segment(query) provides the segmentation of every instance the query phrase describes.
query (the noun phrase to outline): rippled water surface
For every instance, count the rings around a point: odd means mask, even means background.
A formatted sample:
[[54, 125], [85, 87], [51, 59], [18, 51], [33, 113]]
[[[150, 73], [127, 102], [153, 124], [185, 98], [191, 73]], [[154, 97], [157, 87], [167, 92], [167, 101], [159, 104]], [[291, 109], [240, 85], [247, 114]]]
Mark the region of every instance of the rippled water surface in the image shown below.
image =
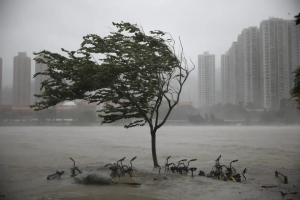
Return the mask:
[[[170, 162], [174, 162], [184, 158], [189, 159], [194, 158], [198, 160], [190, 164], [197, 168], [197, 173], [200, 169], [206, 172], [210, 171], [215, 159], [222, 154], [221, 163], [226, 164], [235, 159], [240, 160], [234, 165], [240, 173], [246, 166], [248, 169], [247, 180], [242, 183], [228, 182], [209, 179], [205, 177], [194, 176], [169, 175], [167, 180], [162, 180], [153, 167], [149, 127], [142, 127], [127, 129], [120, 127], [112, 127], [104, 126], [102, 127], [0, 127], [0, 195], [5, 195], [4, 199], [223, 199], [283, 199], [279, 191], [287, 193], [298, 192], [298, 194], [287, 194], [284, 199], [300, 199], [300, 127], [218, 127], [166, 126], [160, 129], [157, 134], [157, 152], [159, 163], [163, 165], [166, 157], [171, 156]], [[102, 167], [108, 163], [114, 162], [126, 155], [125, 163], [128, 163], [130, 158], [137, 156], [134, 165], [138, 170], [137, 177], [133, 180], [124, 179], [119, 182], [139, 182], [142, 186], [132, 187], [122, 184], [105, 186], [85, 185], [75, 184], [69, 173], [69, 169], [72, 165], [70, 157], [74, 158], [80, 169], [98, 170], [109, 173]], [[63, 170], [67, 173], [59, 180], [46, 181], [46, 176], [57, 170]], [[288, 176], [289, 184], [283, 184], [282, 179], [274, 177], [275, 169]], [[260, 187], [267, 184], [277, 185], [273, 188], [265, 189]]]

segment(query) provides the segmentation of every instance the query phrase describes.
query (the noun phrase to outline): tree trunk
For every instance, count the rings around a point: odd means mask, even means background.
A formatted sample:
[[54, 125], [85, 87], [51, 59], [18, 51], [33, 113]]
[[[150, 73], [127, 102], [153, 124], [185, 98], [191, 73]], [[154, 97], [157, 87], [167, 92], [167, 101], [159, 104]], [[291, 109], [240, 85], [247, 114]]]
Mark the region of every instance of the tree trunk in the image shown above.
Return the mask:
[[156, 152], [156, 133], [151, 132], [151, 136], [152, 150], [152, 155], [153, 159], [154, 167], [158, 167], [159, 166], [158, 164]]

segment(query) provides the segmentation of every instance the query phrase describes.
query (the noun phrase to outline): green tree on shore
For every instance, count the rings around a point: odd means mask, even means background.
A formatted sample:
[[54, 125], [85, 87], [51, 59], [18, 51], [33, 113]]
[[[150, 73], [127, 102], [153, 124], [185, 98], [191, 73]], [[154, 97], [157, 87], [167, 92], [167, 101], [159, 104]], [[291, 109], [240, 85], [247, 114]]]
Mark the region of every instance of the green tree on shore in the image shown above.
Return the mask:
[[[92, 34], [83, 37], [83, 41], [80, 48], [76, 51], [69, 51], [62, 49], [68, 56], [68, 57], [45, 50], [34, 54], [38, 56], [35, 60], [40, 63], [47, 64], [48, 68], [45, 72], [36, 73], [34, 77], [41, 75], [50, 77], [42, 83], [41, 89], [44, 89], [44, 94], [34, 96], [43, 99], [31, 106], [36, 110], [41, 110], [46, 109], [64, 101], [70, 101], [78, 99], [83, 99], [91, 103], [96, 102], [103, 105], [98, 111], [103, 123], [112, 123], [119, 120], [126, 119], [133, 119], [131, 123], [126, 124], [124, 128], [128, 128], [148, 124], [150, 128], [153, 163], [156, 168], [158, 165], [156, 150], [156, 133], [159, 128], [163, 126], [172, 110], [178, 104], [183, 85], [186, 81], [190, 73], [196, 66], [189, 69], [187, 60], [184, 55], [182, 46], [180, 41], [180, 49], [175, 52], [175, 41], [170, 34], [160, 31], [150, 31], [150, 35], [146, 35], [142, 28], [134, 24], [121, 22], [112, 24], [118, 29], [111, 32], [107, 37], [102, 37]], [[163, 101], [167, 102], [168, 110], [162, 121], [158, 122], [159, 116], [159, 109]]]
[[290, 92], [292, 99], [294, 99], [296, 101], [297, 105], [297, 108], [300, 112], [300, 66], [294, 71], [294, 75], [293, 79], [294, 85]]
[[[297, 69], [293, 72], [294, 74], [293, 81], [294, 85], [290, 92], [290, 93], [292, 97], [292, 99], [294, 99], [296, 101], [298, 110], [300, 111], [300, 66], [297, 67], [299, 68], [295, 68]], [[295, 20], [296, 26], [300, 26], [300, 12], [299, 14], [295, 16]]]

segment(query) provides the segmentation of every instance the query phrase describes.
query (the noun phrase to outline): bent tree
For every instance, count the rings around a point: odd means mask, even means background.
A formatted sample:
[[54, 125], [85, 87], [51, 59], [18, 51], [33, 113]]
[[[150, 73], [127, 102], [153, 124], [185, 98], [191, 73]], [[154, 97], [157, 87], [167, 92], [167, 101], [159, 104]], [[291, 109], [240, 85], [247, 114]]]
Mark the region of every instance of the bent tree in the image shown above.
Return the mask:
[[[149, 124], [150, 130], [154, 167], [158, 166], [156, 151], [156, 133], [158, 129], [164, 125], [172, 110], [179, 101], [182, 88], [190, 73], [196, 67], [193, 63], [191, 68], [188, 67], [188, 62], [185, 57], [181, 43], [180, 43], [177, 51], [175, 47], [175, 40], [168, 33], [156, 30], [151, 32], [147, 35], [142, 28], [134, 24], [122, 22], [113, 24], [118, 31], [112, 31], [107, 37], [102, 37], [92, 34], [83, 37], [83, 41], [80, 48], [76, 51], [69, 51], [62, 49], [66, 56], [45, 50], [34, 54], [38, 63], [43, 63], [48, 66], [45, 71], [36, 73], [34, 77], [42, 75], [48, 77], [41, 85], [42, 94], [34, 94], [41, 100], [30, 106], [37, 110], [43, 110], [65, 101], [70, 101], [78, 99], [83, 99], [90, 103], [95, 102], [103, 106], [97, 111], [102, 123], [112, 123], [118, 120], [125, 119], [132, 119], [132, 121], [123, 127], [127, 128]], [[162, 104], [168, 104], [168, 112], [164, 115], [162, 120], [158, 120], [160, 115], [159, 109]]]

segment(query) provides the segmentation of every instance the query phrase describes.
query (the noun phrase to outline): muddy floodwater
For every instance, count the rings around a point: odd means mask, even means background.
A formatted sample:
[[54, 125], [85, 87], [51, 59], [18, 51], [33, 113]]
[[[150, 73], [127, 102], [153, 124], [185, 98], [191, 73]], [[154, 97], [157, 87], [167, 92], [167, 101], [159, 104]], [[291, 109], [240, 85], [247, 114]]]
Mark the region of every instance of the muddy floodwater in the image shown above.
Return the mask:
[[[197, 167], [196, 176], [169, 175], [166, 181], [154, 171], [151, 153], [151, 144], [149, 128], [145, 127], [126, 129], [119, 127], [100, 126], [98, 127], [0, 127], [0, 200], [8, 200], [20, 199], [25, 200], [52, 199], [94, 199], [182, 199], [186, 200], [201, 199], [231, 199], [300, 199], [300, 127], [226, 127], [166, 126], [160, 129], [157, 134], [157, 154], [160, 165], [164, 165], [165, 159], [171, 155], [170, 162], [176, 162], [181, 159], [197, 159], [197, 161], [191, 162], [190, 167]], [[70, 169], [72, 165], [70, 157], [74, 158], [79, 168], [83, 170], [98, 171], [109, 173], [104, 167], [105, 164], [114, 162], [126, 156], [124, 163], [128, 163], [130, 158], [137, 156], [137, 158], [133, 163], [137, 170], [136, 177], [132, 180], [126, 177], [120, 180], [119, 184], [105, 185], [86, 185], [76, 184], [70, 176]], [[208, 173], [214, 164], [214, 160], [220, 155], [222, 155], [220, 163], [228, 165], [231, 160], [239, 159], [234, 165], [240, 174], [244, 168], [248, 168], [247, 180], [242, 179], [242, 183], [216, 180], [198, 176], [199, 169]], [[60, 179], [46, 180], [47, 176], [57, 170], [64, 170], [65, 174]], [[275, 177], [275, 170], [279, 171], [288, 177], [288, 184], [284, 184], [281, 177]], [[123, 184], [129, 182], [137, 182], [142, 184], [134, 187]], [[261, 188], [267, 185], [272, 185], [272, 188]], [[283, 198], [280, 191], [286, 194]]]

